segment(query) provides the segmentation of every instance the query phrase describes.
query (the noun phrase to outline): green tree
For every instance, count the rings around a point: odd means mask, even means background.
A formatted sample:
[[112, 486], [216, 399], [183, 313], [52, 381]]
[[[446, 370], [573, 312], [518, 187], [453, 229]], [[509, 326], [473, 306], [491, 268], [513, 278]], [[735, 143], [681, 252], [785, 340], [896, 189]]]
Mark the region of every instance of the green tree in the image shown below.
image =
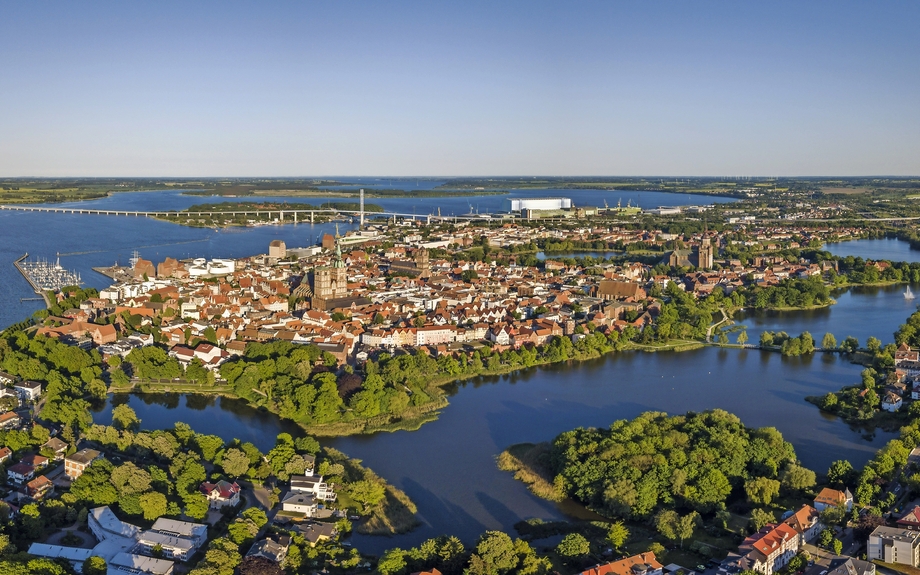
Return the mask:
[[614, 549], [619, 549], [625, 544], [629, 537], [630, 533], [628, 528], [621, 521], [618, 521], [611, 523], [607, 533], [607, 540]]
[[819, 533], [819, 539], [818, 541], [819, 545], [829, 550], [834, 538], [834, 530], [826, 528]]
[[377, 572], [383, 575], [400, 575], [405, 571], [407, 564], [405, 558], [405, 552], [397, 547], [384, 552], [377, 564]]
[[183, 503], [186, 505], [184, 511], [187, 516], [193, 519], [200, 521], [206, 517], [209, 509], [209, 500], [201, 493], [196, 492], [187, 494], [183, 498]]
[[156, 519], [166, 514], [167, 508], [167, 499], [162, 493], [156, 492], [149, 492], [140, 496], [140, 504], [145, 519], [150, 520]]
[[747, 330], [743, 330], [739, 332], [739, 333], [736, 340], [738, 344], [743, 346], [747, 343], [748, 339]]
[[837, 348], [837, 343], [836, 339], [832, 333], [828, 332], [823, 337], [821, 346], [823, 349], [832, 350]]
[[590, 544], [586, 538], [579, 533], [570, 533], [563, 538], [556, 548], [557, 553], [562, 556], [567, 557], [581, 557], [587, 555], [590, 551]]
[[107, 565], [104, 559], [98, 556], [91, 556], [83, 562], [82, 571], [83, 575], [106, 575], [107, 571]]
[[364, 480], [359, 480], [348, 485], [346, 490], [356, 502], [360, 503], [366, 512], [368, 509], [376, 506], [384, 500], [385, 496], [385, 486], [379, 482]]
[[789, 489], [799, 491], [814, 486], [816, 482], [816, 474], [812, 471], [802, 466], [792, 463], [784, 471], [782, 475], [782, 482], [783, 486]]
[[842, 553], [843, 545], [842, 541], [840, 539], [834, 538], [832, 542], [832, 549], [835, 555], [839, 556]]
[[751, 513], [750, 523], [752, 528], [756, 531], [758, 531], [767, 524], [775, 521], [775, 517], [773, 513], [758, 508], [754, 508]]
[[871, 336], [867, 339], [866, 346], [867, 350], [873, 354], [878, 353], [881, 349], [881, 343], [879, 339]]
[[140, 420], [137, 416], [135, 411], [131, 407], [126, 404], [115, 406], [112, 413], [112, 418], [113, 426], [119, 429], [125, 430], [130, 429], [136, 429], [140, 424]]
[[508, 534], [498, 531], [486, 531], [479, 539], [475, 549], [476, 555], [488, 566], [490, 571], [500, 575], [513, 569], [517, 566], [519, 559], [515, 553], [513, 542]]
[[855, 480], [855, 471], [849, 461], [845, 460], [838, 460], [833, 462], [828, 470], [827, 475], [828, 483], [838, 487], [844, 487], [848, 485], [852, 485]]
[[221, 462], [221, 466], [227, 475], [234, 478], [245, 475], [249, 471], [250, 465], [250, 458], [242, 451], [235, 448], [229, 448], [223, 455]]
[[760, 477], [749, 480], [745, 483], [744, 488], [749, 501], [755, 504], [762, 505], [769, 505], [773, 498], [779, 494], [780, 486], [780, 482], [766, 477]]
[[660, 533], [669, 539], [676, 541], [680, 541], [681, 547], [685, 539], [692, 537], [695, 528], [699, 521], [699, 514], [695, 511], [683, 516], [672, 510], [667, 510], [660, 512], [656, 519], [656, 527]]

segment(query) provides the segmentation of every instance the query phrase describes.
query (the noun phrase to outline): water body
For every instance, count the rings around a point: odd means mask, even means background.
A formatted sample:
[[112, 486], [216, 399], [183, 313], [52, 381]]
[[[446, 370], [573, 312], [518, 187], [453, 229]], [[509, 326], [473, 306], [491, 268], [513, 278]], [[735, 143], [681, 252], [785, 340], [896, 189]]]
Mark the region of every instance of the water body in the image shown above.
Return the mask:
[[893, 261], [920, 262], [920, 250], [913, 249], [908, 242], [893, 238], [881, 238], [879, 239], [864, 239], [835, 243], [829, 243], [824, 246], [825, 250], [837, 256], [844, 257], [849, 256], [860, 257], [864, 259], [878, 260], [883, 259]]
[[904, 285], [885, 286], [858, 286], [850, 288], [844, 292], [834, 292], [833, 297], [837, 300], [837, 304], [824, 308], [802, 311], [752, 311], [740, 313], [734, 318], [737, 323], [747, 326], [749, 340], [755, 344], [763, 331], [784, 331], [795, 337], [804, 331], [810, 332], [819, 345], [825, 333], [832, 333], [840, 344], [848, 336], [856, 337], [862, 346], [872, 336], [879, 338], [883, 344], [894, 342], [894, 333], [910, 314], [917, 310], [917, 300], [907, 300], [903, 298]]

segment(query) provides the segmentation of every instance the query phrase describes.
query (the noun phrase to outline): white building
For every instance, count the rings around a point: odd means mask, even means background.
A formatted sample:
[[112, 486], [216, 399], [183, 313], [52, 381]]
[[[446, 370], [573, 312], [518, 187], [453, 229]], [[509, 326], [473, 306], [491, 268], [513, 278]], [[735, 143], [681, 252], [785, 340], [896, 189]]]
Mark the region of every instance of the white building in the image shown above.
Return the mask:
[[318, 509], [318, 505], [315, 497], [310, 493], [292, 491], [287, 494], [282, 502], [282, 509], [287, 512], [304, 514], [305, 517], [313, 517], [316, 513]]
[[317, 499], [327, 501], [335, 501], [336, 497], [332, 487], [323, 481], [323, 477], [318, 475], [312, 475], [308, 476], [291, 476], [290, 481], [290, 488], [292, 492], [310, 493]]
[[879, 560], [888, 563], [904, 564], [916, 567], [920, 564], [920, 532], [884, 526], [878, 526], [869, 537], [867, 551], [867, 557], [868, 561]]

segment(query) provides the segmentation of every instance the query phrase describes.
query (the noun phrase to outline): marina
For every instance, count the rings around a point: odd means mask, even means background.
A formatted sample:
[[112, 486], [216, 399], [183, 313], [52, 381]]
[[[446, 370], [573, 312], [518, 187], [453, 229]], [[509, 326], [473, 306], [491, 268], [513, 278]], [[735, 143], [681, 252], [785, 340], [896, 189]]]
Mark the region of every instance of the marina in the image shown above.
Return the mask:
[[[66, 270], [60, 264], [59, 260], [53, 264], [44, 260], [28, 261], [29, 254], [27, 252], [13, 263], [33, 289], [44, 301], [47, 307], [51, 305], [47, 292], [59, 290], [66, 286], [79, 286], [83, 284], [79, 273]], [[21, 298], [20, 302], [27, 299], [31, 301], [39, 298]]]

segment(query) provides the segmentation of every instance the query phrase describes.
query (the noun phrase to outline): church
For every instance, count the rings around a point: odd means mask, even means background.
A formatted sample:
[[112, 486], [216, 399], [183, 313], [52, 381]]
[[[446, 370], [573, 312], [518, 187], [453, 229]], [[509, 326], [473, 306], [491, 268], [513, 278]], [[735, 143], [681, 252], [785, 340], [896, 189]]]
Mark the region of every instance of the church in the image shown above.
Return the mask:
[[672, 251], [668, 257], [668, 265], [674, 267], [684, 267], [691, 266], [700, 269], [711, 269], [713, 265], [714, 251], [710, 238], [706, 237], [701, 240], [699, 245], [691, 249], [681, 249]]

